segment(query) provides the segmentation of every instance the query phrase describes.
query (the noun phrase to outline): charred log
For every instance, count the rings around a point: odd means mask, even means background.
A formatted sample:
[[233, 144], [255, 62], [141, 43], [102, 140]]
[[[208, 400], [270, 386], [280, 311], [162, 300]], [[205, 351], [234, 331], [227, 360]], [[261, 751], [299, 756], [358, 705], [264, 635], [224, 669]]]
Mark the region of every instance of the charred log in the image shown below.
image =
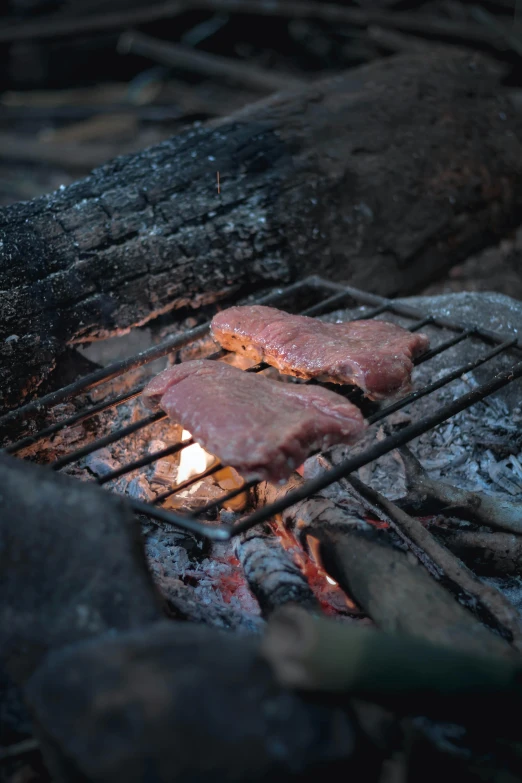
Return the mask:
[[[403, 633], [442, 645], [469, 651], [479, 650], [485, 654], [498, 655], [510, 655], [512, 651], [506, 642], [479, 622], [469, 611], [462, 606], [414, 560], [406, 553], [395, 547], [387, 531], [373, 529], [355, 513], [325, 498], [314, 497], [288, 508], [282, 515], [284, 523], [306, 547], [308, 538], [313, 537], [319, 541], [321, 558], [325, 568], [354, 601], [360, 605], [382, 631]], [[261, 502], [271, 502], [277, 495], [278, 489], [265, 484], [259, 490]], [[288, 491], [296, 484], [290, 481], [282, 491]]]
[[[498, 75], [482, 58], [434, 53], [390, 58], [296, 93], [276, 96], [211, 125], [195, 128], [138, 155], [116, 159], [82, 181], [34, 202], [18, 204], [0, 211], [0, 407], [10, 407], [37, 388], [68, 344], [95, 339], [145, 322], [171, 308], [223, 298], [240, 287], [279, 282], [319, 269], [325, 274], [385, 294], [411, 291], [515, 224], [522, 199], [520, 145], [516, 138], [517, 122], [506, 97], [499, 92]], [[216, 189], [216, 171], [221, 175], [221, 194]]]
[[486, 576], [505, 576], [522, 574], [522, 536], [507, 533], [466, 530], [453, 530], [438, 526], [433, 526], [432, 531], [439, 537], [446, 547], [456, 554], [459, 558], [477, 573]]
[[236, 545], [236, 554], [242, 565], [247, 580], [265, 615], [270, 614], [275, 608], [295, 603], [312, 611], [319, 612], [320, 607], [304, 575], [288, 553], [282, 546], [280, 540], [267, 524], [243, 533]]

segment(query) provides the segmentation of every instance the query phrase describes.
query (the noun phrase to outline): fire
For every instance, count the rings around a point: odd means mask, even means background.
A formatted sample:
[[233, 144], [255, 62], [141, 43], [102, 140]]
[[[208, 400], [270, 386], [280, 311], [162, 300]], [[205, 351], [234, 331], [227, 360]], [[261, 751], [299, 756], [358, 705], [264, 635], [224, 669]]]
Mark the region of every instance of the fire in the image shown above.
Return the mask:
[[[189, 479], [202, 473], [210, 467], [215, 461], [215, 457], [206, 452], [200, 445], [196, 443], [187, 447], [181, 451], [180, 461], [177, 476], [177, 483], [179, 484]], [[183, 442], [191, 439], [191, 433], [186, 430], [183, 430], [181, 439]]]
[[[180, 461], [177, 476], [177, 485], [201, 474], [216, 462], [216, 458], [207, 452], [197, 443], [187, 447], [181, 451]], [[224, 467], [213, 476], [213, 480], [224, 490], [229, 491], [242, 487], [245, 482], [234, 469], [229, 467]], [[224, 507], [230, 510], [239, 511], [245, 507], [247, 500], [247, 493], [245, 492], [225, 502]], [[192, 437], [190, 432], [183, 430], [181, 439], [184, 443]]]

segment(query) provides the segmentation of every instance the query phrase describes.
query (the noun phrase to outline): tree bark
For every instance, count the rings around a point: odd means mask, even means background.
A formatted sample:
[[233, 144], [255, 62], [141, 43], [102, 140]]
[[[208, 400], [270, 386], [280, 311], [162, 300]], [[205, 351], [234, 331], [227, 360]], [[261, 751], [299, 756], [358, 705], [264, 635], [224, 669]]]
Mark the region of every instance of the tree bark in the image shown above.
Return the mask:
[[[192, 128], [145, 152], [111, 161], [83, 180], [46, 197], [0, 209], [0, 409], [13, 406], [39, 386], [68, 344], [96, 339], [143, 323], [172, 308], [216, 300], [244, 287], [286, 281], [313, 271], [384, 294], [408, 293], [515, 225], [521, 200], [522, 149], [516, 135], [518, 124], [507, 98], [499, 90], [498, 75], [485, 59], [436, 52], [390, 58], [294, 93], [277, 95], [212, 124]], [[221, 194], [216, 191], [217, 170], [221, 178]]]

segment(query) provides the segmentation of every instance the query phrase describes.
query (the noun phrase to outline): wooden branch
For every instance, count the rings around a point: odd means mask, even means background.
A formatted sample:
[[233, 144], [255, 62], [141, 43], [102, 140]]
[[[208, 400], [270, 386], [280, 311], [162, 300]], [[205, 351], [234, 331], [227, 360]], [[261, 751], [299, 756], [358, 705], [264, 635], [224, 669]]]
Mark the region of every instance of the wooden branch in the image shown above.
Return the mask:
[[289, 18], [315, 18], [334, 24], [341, 24], [363, 27], [374, 25], [427, 36], [489, 45], [502, 51], [506, 34], [503, 25], [500, 32], [477, 23], [455, 21], [440, 16], [403, 12], [362, 9], [313, 0], [278, 0], [268, 3], [263, 0], [180, 0], [180, 2], [164, 2], [117, 12], [108, 12], [93, 16], [76, 18], [48, 17], [36, 23], [13, 24], [0, 31], [0, 43], [31, 39], [54, 38], [101, 30], [119, 29], [175, 16], [188, 9], [206, 9], [220, 12]]
[[518, 612], [508, 600], [495, 588], [486, 584], [468, 568], [450, 551], [436, 540], [431, 533], [417, 520], [404, 512], [380, 493], [367, 486], [353, 475], [345, 480], [355, 491], [357, 497], [365, 500], [370, 508], [375, 511], [382, 520], [390, 523], [395, 530], [422, 563], [427, 556], [438, 573], [437, 577], [451, 583], [454, 592], [466, 595], [468, 604], [476, 614], [482, 613], [490, 623], [510, 638], [516, 649], [522, 650], [522, 621]]
[[494, 576], [522, 575], [522, 536], [499, 532], [483, 532], [467, 530], [452, 530], [434, 525], [431, 530], [440, 537], [445, 546], [453, 552], [464, 562], [476, 572], [483, 575]]
[[[38, 387], [68, 344], [114, 334], [187, 303], [195, 305], [229, 295], [240, 287], [280, 282], [316, 271], [383, 294], [411, 291], [516, 224], [522, 202], [522, 146], [517, 139], [517, 121], [486, 61], [433, 53], [390, 58], [295, 93], [275, 96], [207, 126], [196, 127], [142, 153], [114, 160], [82, 181], [36, 201], [0, 209], [0, 409], [13, 406]], [[221, 174], [221, 194], [216, 190], [216, 171]]]
[[420, 462], [408, 447], [403, 447], [397, 450], [405, 469], [406, 483], [410, 500], [414, 502], [422, 502], [426, 500], [437, 501], [447, 511], [453, 510], [465, 515], [478, 524], [522, 534], [522, 506], [518, 503], [483, 493], [464, 490], [442, 481], [431, 479]]
[[149, 58], [164, 65], [182, 68], [205, 76], [222, 77], [256, 92], [265, 94], [286, 89], [297, 89], [304, 86], [305, 82], [294, 77], [288, 76], [239, 60], [197, 50], [185, 45], [167, 42], [136, 32], [126, 32], [119, 38], [118, 49], [123, 54], [130, 53]]
[[[308, 535], [318, 539], [323, 564], [327, 571], [375, 622], [382, 631], [403, 633], [457, 649], [494, 655], [514, 655], [513, 650], [505, 641], [482, 625], [421, 567], [409, 555], [393, 546], [387, 531], [373, 529], [348, 509], [322, 497], [314, 497], [288, 508], [282, 515], [284, 523], [305, 547]], [[287, 493], [301, 482], [296, 478], [286, 484], [283, 490], [264, 484], [257, 489], [260, 502], [273, 502], [280, 492]]]
[[114, 156], [115, 147], [107, 144], [96, 144], [82, 145], [72, 142], [59, 143], [38, 141], [31, 139], [25, 139], [12, 133], [0, 132], [0, 158], [4, 160], [20, 160], [26, 162], [34, 162], [57, 166], [61, 169], [67, 169], [85, 174], [94, 167], [101, 165]]
[[176, 0], [169, 0], [165, 2], [117, 11], [111, 11], [94, 15], [75, 17], [68, 17], [62, 14], [50, 15], [32, 23], [26, 21], [5, 27], [0, 32], [0, 43], [11, 42], [22, 40], [34, 39], [56, 38], [96, 32], [102, 30], [119, 29], [127, 26], [147, 23], [175, 16], [185, 10], [184, 3]]
[[260, 605], [265, 616], [269, 614], [277, 608], [294, 602], [314, 612], [321, 612], [319, 603], [315, 598], [305, 576], [294, 562], [291, 556], [283, 547], [279, 539], [267, 524], [252, 529], [241, 535], [235, 546], [236, 555], [240, 561], [247, 580]]

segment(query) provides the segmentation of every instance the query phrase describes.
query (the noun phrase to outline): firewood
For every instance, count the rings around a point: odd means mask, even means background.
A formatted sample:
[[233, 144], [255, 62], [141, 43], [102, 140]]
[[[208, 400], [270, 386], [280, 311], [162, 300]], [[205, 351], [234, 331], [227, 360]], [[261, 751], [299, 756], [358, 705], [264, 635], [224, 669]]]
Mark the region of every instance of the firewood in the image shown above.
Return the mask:
[[[516, 224], [521, 204], [521, 146], [517, 139], [518, 121], [507, 98], [499, 89], [498, 73], [482, 58], [433, 52], [386, 59], [294, 93], [277, 95], [209, 125], [191, 128], [170, 140], [136, 155], [120, 158], [94, 171], [88, 178], [33, 202], [16, 204], [0, 211], [0, 409], [13, 406], [37, 389], [67, 345], [118, 333], [176, 307], [214, 301], [247, 286], [282, 282], [320, 269], [323, 274], [384, 294], [411, 291]], [[216, 187], [217, 170], [221, 177], [220, 195]]]
[[522, 535], [522, 508], [520, 503], [510, 501], [506, 499], [479, 492], [467, 491], [446, 482], [431, 479], [420, 462], [408, 447], [401, 447], [398, 452], [404, 466], [407, 486], [410, 502], [437, 501], [441, 506], [443, 511], [457, 515], [462, 515], [478, 524]]
[[269, 525], [262, 525], [244, 533], [239, 538], [235, 547], [236, 555], [240, 561], [249, 584], [265, 615], [270, 614], [274, 609], [294, 602], [314, 612], [321, 612], [319, 603], [315, 598], [305, 576], [293, 560], [291, 556], [282, 546], [278, 537]]
[[[360, 513], [318, 495], [292, 506], [282, 513], [283, 522], [306, 548], [309, 536], [319, 541], [322, 564], [330, 575], [365, 611], [382, 631], [400, 632], [435, 643], [467, 651], [502, 656], [513, 656], [514, 652], [510, 645], [483, 625], [406, 553], [395, 547], [387, 530], [376, 530], [364, 521]], [[257, 490], [259, 502], [273, 502], [280, 492], [288, 493], [301, 482], [296, 477], [281, 489], [263, 483]]]
[[380, 493], [366, 485], [354, 476], [350, 476], [346, 481], [352, 488], [358, 498], [363, 499], [371, 510], [377, 513], [378, 517], [392, 526], [409, 548], [436, 578], [448, 583], [453, 592], [463, 598], [469, 607], [477, 614], [483, 614], [489, 622], [510, 639], [519, 652], [522, 648], [522, 623], [518, 610], [495, 588], [486, 584], [448, 549], [436, 540], [432, 533], [423, 526], [420, 521], [410, 516]]
[[497, 576], [518, 575], [522, 574], [522, 536], [498, 532], [486, 532], [470, 530], [452, 530], [434, 524], [431, 529], [442, 541], [446, 547], [454, 553], [478, 574], [490, 576]]

